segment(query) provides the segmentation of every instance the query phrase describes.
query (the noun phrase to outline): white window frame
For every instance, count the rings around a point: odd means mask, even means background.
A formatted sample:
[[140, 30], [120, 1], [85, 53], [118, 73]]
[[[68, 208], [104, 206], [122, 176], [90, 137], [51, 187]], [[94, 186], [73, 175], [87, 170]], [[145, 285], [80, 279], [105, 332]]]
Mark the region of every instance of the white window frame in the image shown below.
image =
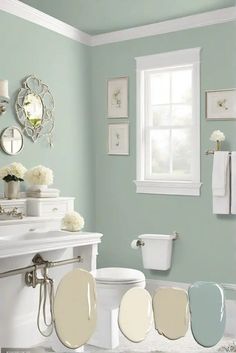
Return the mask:
[[[134, 58], [136, 59], [137, 91], [137, 117], [136, 154], [136, 193], [163, 194], [199, 196], [201, 187], [200, 176], [200, 54], [201, 48], [192, 48], [190, 49], [180, 50], [153, 55]], [[193, 177], [191, 181], [154, 180], [146, 179], [145, 176], [145, 127], [146, 129], [144, 99], [145, 88], [144, 71], [149, 70], [162, 69], [180, 66], [184, 66], [187, 65], [191, 65], [193, 69], [193, 95], [192, 100], [194, 132], [194, 147], [193, 165], [194, 163]]]

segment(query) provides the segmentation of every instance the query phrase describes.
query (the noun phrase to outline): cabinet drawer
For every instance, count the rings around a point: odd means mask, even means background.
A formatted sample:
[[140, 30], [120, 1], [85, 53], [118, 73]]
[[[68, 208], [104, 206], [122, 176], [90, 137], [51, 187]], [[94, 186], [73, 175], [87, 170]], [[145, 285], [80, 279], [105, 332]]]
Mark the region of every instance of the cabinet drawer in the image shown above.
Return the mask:
[[12, 208], [17, 208], [17, 212], [21, 212], [24, 215], [26, 215], [27, 211], [26, 206], [26, 199], [18, 199], [12, 200], [0, 199], [0, 206], [3, 207], [5, 211], [11, 211], [14, 209]]
[[27, 207], [28, 211], [28, 216], [39, 216], [48, 217], [63, 217], [66, 213], [74, 210], [74, 199], [72, 198], [58, 198], [56, 199], [27, 199], [28, 203]]

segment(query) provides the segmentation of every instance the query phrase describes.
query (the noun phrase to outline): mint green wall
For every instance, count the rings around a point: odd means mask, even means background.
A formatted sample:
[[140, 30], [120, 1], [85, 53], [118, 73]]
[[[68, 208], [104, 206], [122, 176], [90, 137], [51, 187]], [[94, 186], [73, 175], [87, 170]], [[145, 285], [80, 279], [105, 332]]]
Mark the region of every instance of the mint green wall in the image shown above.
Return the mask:
[[7, 113], [0, 117], [0, 130], [11, 125], [18, 125], [14, 108], [16, 94], [21, 85], [21, 81], [27, 76], [33, 73], [44, 81], [49, 87], [54, 97], [56, 106], [55, 115], [56, 123], [54, 137], [54, 148], [50, 149], [45, 139], [34, 144], [29, 138], [25, 136], [25, 146], [23, 152], [17, 156], [9, 156], [0, 151], [0, 165], [20, 160], [27, 168], [40, 164], [46, 165], [54, 170], [55, 176], [55, 182], [54, 186], [59, 188], [63, 196], [76, 196], [76, 207], [85, 217], [88, 230], [93, 227], [93, 204], [92, 199], [93, 195], [91, 125], [89, 98], [90, 93], [89, 66], [88, 48], [76, 42], [36, 25], [0, 11], [1, 48], [0, 52], [0, 78], [9, 80], [11, 101]]
[[[0, 165], [15, 161], [19, 161], [30, 167], [40, 163], [51, 167], [55, 173], [55, 186], [61, 189], [63, 195], [77, 196], [76, 208], [86, 217], [87, 229], [95, 229], [105, 234], [100, 249], [99, 266], [124, 266], [142, 269], [141, 257], [138, 251], [130, 250], [129, 243], [139, 234], [150, 232], [170, 233], [173, 229], [180, 232], [180, 238], [175, 244], [172, 270], [166, 273], [145, 270], [147, 277], [190, 282], [197, 280], [215, 280], [221, 282], [236, 282], [234, 273], [236, 253], [236, 216], [214, 216], [211, 211], [211, 178], [212, 158], [204, 156], [204, 151], [210, 146], [209, 135], [216, 128], [223, 130], [228, 138], [224, 148], [236, 149], [236, 122], [205, 122], [204, 90], [209, 89], [236, 87], [236, 43], [234, 38], [236, 27], [233, 23], [202, 28], [93, 48], [89, 48], [57, 34], [8, 14], [0, 11], [0, 27], [5, 36], [1, 42], [0, 69], [0, 77], [8, 79], [10, 84], [11, 104], [6, 114], [0, 118], [0, 130], [11, 125], [17, 125], [14, 109], [16, 93], [23, 78], [33, 72], [49, 85], [56, 101], [56, 125], [54, 137], [54, 149], [50, 150], [45, 140], [33, 144], [29, 138], [25, 137], [25, 147], [22, 153], [15, 158], [0, 152]], [[203, 186], [201, 197], [191, 197], [136, 194], [134, 182], [135, 176], [135, 131], [136, 127], [135, 96], [135, 57], [159, 52], [202, 46], [201, 85], [202, 92], [201, 117], [201, 165]], [[129, 76], [129, 90], [130, 156], [107, 156], [107, 145], [106, 82], [108, 77]]]
[[[216, 89], [236, 87], [236, 43], [235, 38], [236, 26], [232, 23], [218, 25], [163, 35], [159, 36], [113, 44], [93, 48], [92, 63], [94, 132], [96, 164], [96, 230], [105, 234], [100, 249], [99, 266], [124, 266], [137, 268], [142, 270], [141, 255], [138, 251], [132, 250], [129, 245], [132, 239], [143, 233], [170, 233], [175, 230], [180, 233], [180, 239], [175, 242], [172, 269], [168, 272], [145, 271], [148, 278], [156, 278], [175, 281], [190, 282], [197, 280], [206, 280], [224, 282], [235, 282], [236, 248], [236, 216], [216, 216], [212, 214], [211, 181], [212, 157], [204, 156], [204, 151], [212, 146], [208, 137], [214, 129], [222, 129], [228, 138], [224, 148], [236, 149], [236, 123], [231, 121], [207, 122], [205, 118], [204, 90], [209, 89]], [[135, 139], [136, 129], [136, 112], [135, 57], [140, 56], [193, 47], [202, 47], [201, 63], [201, 179], [203, 183], [201, 197], [195, 197], [152, 195], [136, 194], [134, 182], [136, 173], [135, 167], [136, 159]], [[130, 156], [107, 156], [107, 130], [108, 122], [121, 121], [117, 119], [107, 119], [106, 104], [106, 79], [125, 75], [129, 76], [129, 112], [130, 134]]]

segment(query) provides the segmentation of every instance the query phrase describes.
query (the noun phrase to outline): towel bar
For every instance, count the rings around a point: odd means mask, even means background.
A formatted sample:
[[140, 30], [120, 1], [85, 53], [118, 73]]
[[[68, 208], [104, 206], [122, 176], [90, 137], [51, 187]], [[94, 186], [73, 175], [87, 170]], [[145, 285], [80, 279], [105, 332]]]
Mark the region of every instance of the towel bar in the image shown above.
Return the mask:
[[36, 254], [33, 259], [33, 261], [34, 265], [32, 265], [15, 269], [0, 273], [0, 278], [3, 278], [16, 275], [39, 270], [40, 269], [50, 268], [78, 262], [82, 262], [82, 257], [80, 256], [73, 258], [52, 262], [43, 260], [41, 256], [38, 254]]
[[[211, 150], [207, 150], [205, 153], [205, 155], [214, 155], [215, 151], [216, 152], [218, 151]], [[230, 157], [231, 156], [231, 152], [229, 152]]]

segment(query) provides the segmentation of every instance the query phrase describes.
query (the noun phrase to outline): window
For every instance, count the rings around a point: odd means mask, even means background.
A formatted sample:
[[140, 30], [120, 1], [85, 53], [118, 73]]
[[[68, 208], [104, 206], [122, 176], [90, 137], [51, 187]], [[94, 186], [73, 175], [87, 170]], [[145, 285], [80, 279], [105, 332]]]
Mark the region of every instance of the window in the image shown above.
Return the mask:
[[200, 48], [190, 49], [154, 55], [136, 58], [137, 68], [137, 181], [137, 192], [146, 193], [187, 195], [200, 195], [200, 177], [200, 93]]

